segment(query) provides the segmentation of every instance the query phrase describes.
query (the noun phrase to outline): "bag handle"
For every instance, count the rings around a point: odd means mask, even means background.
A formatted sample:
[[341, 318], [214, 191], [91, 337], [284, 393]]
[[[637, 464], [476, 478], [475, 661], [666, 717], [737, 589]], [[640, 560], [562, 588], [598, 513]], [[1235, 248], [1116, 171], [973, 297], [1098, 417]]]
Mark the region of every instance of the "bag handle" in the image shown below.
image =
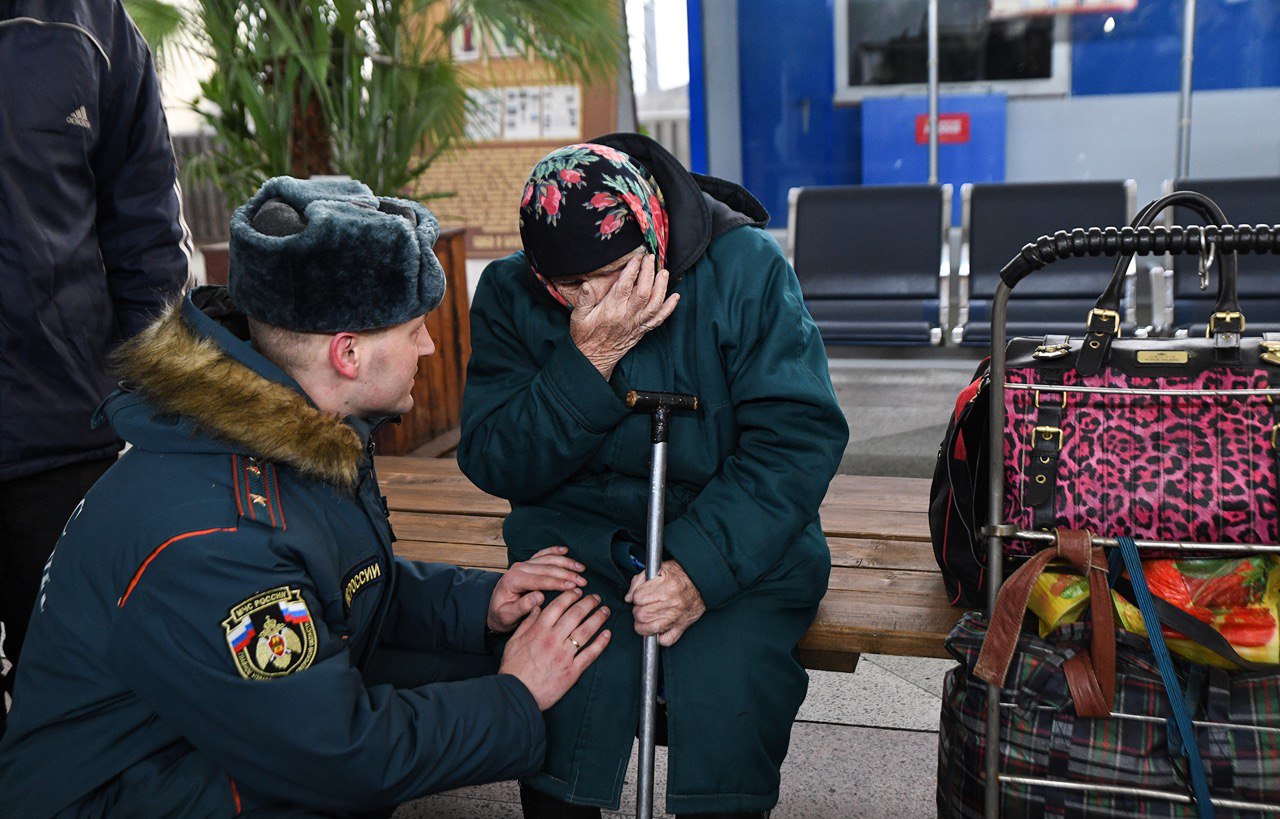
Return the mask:
[[1089, 580], [1092, 621], [1091, 649], [1077, 653], [1081, 660], [1069, 660], [1064, 669], [1071, 687], [1077, 713], [1080, 717], [1108, 717], [1114, 700], [1115, 682], [1115, 619], [1107, 579], [1107, 561], [1101, 548], [1093, 546], [1091, 533], [1086, 531], [1057, 529], [1055, 547], [1042, 550], [1009, 576], [998, 593], [987, 634], [974, 669], [975, 676], [991, 684], [1003, 687], [1017, 644], [1031, 591], [1037, 579], [1052, 559], [1061, 558], [1072, 564]]
[[[1209, 226], [1221, 226], [1226, 224], [1225, 214], [1215, 202], [1203, 194], [1195, 191], [1175, 191], [1150, 202], [1142, 208], [1131, 223], [1132, 227], [1150, 226], [1163, 211], [1176, 206], [1183, 206], [1195, 212]], [[1237, 285], [1238, 273], [1238, 254], [1234, 251], [1221, 255], [1216, 310], [1238, 309]], [[1118, 257], [1111, 280], [1097, 303], [1097, 307], [1103, 309], [1118, 309], [1125, 273], [1135, 254], [1131, 253]]]
[[[1111, 279], [1088, 316], [1085, 339], [1077, 363], [1077, 370], [1083, 375], [1094, 375], [1106, 361], [1112, 341], [1120, 334], [1120, 300], [1125, 274], [1135, 254], [1129, 253], [1118, 257]], [[1243, 332], [1245, 322], [1240, 310], [1237, 290], [1238, 270], [1238, 254], [1233, 251], [1220, 256], [1217, 300], [1209, 324], [1210, 333], [1215, 336]], [[1210, 227], [1226, 225], [1225, 213], [1213, 200], [1196, 191], [1175, 191], [1146, 204], [1133, 219], [1130, 227], [1149, 227], [1159, 214], [1171, 207], [1182, 206], [1192, 210]], [[1197, 226], [1201, 233], [1202, 244], [1208, 244], [1208, 265], [1213, 259], [1213, 232]]]

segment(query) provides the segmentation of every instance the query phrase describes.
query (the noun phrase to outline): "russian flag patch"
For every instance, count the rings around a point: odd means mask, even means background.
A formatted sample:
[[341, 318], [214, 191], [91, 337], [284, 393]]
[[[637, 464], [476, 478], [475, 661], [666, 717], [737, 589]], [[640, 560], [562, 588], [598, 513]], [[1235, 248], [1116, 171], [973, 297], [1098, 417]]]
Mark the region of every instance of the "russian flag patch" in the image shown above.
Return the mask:
[[236, 670], [246, 679], [261, 680], [274, 678], [304, 670], [309, 667], [315, 658], [318, 644], [317, 633], [301, 590], [293, 587], [281, 586], [254, 595], [232, 607], [222, 625]]
[[238, 625], [228, 632], [228, 640], [233, 652], [238, 653], [248, 646], [250, 642], [256, 634], [256, 630], [250, 617], [245, 617]]
[[299, 599], [295, 600], [284, 601], [280, 603], [280, 608], [286, 622], [296, 624], [310, 621], [309, 611], [304, 601]]

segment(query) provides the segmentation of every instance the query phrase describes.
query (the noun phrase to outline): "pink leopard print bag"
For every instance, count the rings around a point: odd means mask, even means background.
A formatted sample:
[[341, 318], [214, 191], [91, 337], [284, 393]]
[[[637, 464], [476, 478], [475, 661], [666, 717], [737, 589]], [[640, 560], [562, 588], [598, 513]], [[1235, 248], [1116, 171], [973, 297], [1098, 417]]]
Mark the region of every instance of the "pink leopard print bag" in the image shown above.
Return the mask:
[[[1143, 557], [1221, 555], [1235, 545], [1280, 544], [1280, 332], [1248, 337], [1237, 294], [1237, 252], [1280, 254], [1280, 226], [1231, 226], [1213, 200], [1193, 191], [1178, 191], [1147, 204], [1128, 228], [1093, 228], [1059, 232], [1026, 245], [1001, 272], [1002, 284], [992, 311], [992, 354], [958, 404], [940, 451], [930, 495], [930, 524], [934, 551], [953, 603], [979, 608], [986, 600], [990, 577], [987, 536], [992, 504], [999, 508], [1003, 553], [1014, 562], [1042, 549], [1045, 542], [1016, 537], [1017, 530], [1085, 529], [1106, 537], [1127, 536], [1166, 544], [1143, 550]], [[1205, 338], [1120, 338], [1120, 295], [1133, 253], [1199, 253], [1204, 284], [1219, 246], [1230, 252], [1217, 254], [1218, 293]], [[1117, 257], [1112, 280], [1089, 314], [1081, 337], [1004, 338], [1005, 300], [1021, 279], [1060, 258], [1103, 254]], [[1151, 228], [1156, 216], [1177, 205], [1195, 212], [1206, 226]], [[998, 441], [990, 440], [991, 415], [1002, 412]], [[998, 452], [1003, 473], [993, 468]]]
[[[1204, 338], [1120, 339], [1119, 294], [1131, 256], [1120, 256], [1108, 287], [1089, 314], [1082, 338], [1014, 339], [1006, 349], [1003, 452], [1005, 464], [1004, 519], [1021, 529], [1067, 528], [1186, 544], [1274, 544], [1280, 540], [1277, 438], [1280, 433], [1280, 334], [1263, 334], [1263, 339], [1243, 337], [1246, 325], [1237, 296], [1237, 258], [1234, 252], [1219, 257], [1218, 298]], [[1210, 228], [1169, 228], [1192, 240], [1200, 254], [1203, 285], [1213, 265], [1215, 228], [1227, 224], [1221, 209], [1204, 195], [1184, 190], [1153, 201], [1135, 217], [1133, 228], [1149, 226], [1160, 213], [1177, 205], [1196, 211]], [[1006, 543], [1006, 554], [1025, 555], [1037, 549], [1022, 540]]]
[[[1112, 344], [1108, 363], [1093, 375], [1083, 375], [1072, 365], [1081, 345], [1076, 341], [1058, 358], [1045, 358], [1045, 343], [1017, 338], [1010, 346], [1006, 377], [1004, 442], [1005, 467], [1004, 520], [1023, 529], [1050, 527], [1087, 528], [1109, 536], [1131, 534], [1137, 538], [1196, 543], [1275, 543], [1280, 541], [1277, 428], [1280, 418], [1280, 357], [1253, 341], [1243, 340], [1238, 361], [1221, 365], [1213, 339], [1188, 340], [1118, 340]], [[1015, 540], [1007, 550], [1010, 554], [1029, 555], [1040, 547]]]

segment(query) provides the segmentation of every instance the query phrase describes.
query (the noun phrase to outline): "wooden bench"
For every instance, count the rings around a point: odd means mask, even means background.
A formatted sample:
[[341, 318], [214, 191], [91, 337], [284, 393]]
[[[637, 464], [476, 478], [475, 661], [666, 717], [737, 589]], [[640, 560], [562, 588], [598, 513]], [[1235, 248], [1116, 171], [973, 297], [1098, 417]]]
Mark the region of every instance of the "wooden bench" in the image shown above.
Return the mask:
[[[929, 481], [923, 479], [837, 475], [820, 510], [831, 550], [833, 566], [829, 586], [814, 623], [798, 646], [803, 664], [812, 669], [853, 672], [860, 653], [947, 658], [942, 642], [962, 612], [950, 606], [930, 547], [926, 512]], [[413, 559], [500, 570], [507, 566], [501, 528], [509, 503], [479, 490], [461, 473], [454, 458], [378, 457], [376, 466], [397, 536], [396, 553]]]

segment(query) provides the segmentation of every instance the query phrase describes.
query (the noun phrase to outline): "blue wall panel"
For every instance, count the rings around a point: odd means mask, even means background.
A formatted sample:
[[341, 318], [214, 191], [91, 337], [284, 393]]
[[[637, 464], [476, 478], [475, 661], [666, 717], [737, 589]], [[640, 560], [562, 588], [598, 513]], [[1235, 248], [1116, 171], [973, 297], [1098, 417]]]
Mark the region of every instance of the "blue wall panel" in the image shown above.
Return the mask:
[[834, 107], [834, 69], [833, 10], [831, 0], [796, 0], [782, 5], [773, 0], [739, 0], [739, 53], [743, 181], [772, 214], [772, 227], [785, 227], [787, 216], [786, 205], [788, 189], [795, 186], [860, 183], [861, 179], [861, 113], [859, 107]]
[[707, 173], [707, 138], [708, 126], [705, 102], [703, 27], [704, 18], [701, 0], [686, 0], [689, 66], [690, 162], [690, 169], [699, 173]]
[[[794, 0], [783, 5], [773, 0], [738, 0], [740, 123], [706, 122], [704, 71], [717, 69], [703, 64], [699, 38], [707, 19], [708, 0], [687, 0], [690, 25], [692, 163], [697, 170], [706, 167], [707, 143], [722, 129], [740, 127], [742, 150], [742, 181], [771, 210], [774, 227], [785, 227], [787, 190], [798, 185], [851, 184], [862, 183], [863, 106], [834, 106], [833, 0]], [[1123, 14], [1083, 14], [1072, 17], [1072, 95], [1103, 95], [1178, 91], [1180, 81], [1183, 0], [1140, 0], [1135, 11]], [[1280, 0], [1198, 0], [1194, 84], [1197, 90], [1280, 87]], [[1103, 29], [1109, 16], [1114, 16], [1114, 29], [1108, 33]], [[1010, 145], [1021, 137], [1009, 134]]]
[[[928, 181], [928, 144], [916, 142], [916, 122], [919, 115], [927, 115], [928, 103], [926, 96], [867, 99], [863, 103], [863, 181], [867, 184], [922, 184]], [[1006, 101], [1004, 95], [978, 95], [974, 96], [942, 96], [939, 100], [939, 114], [966, 113], [970, 119], [970, 134], [968, 142], [938, 145], [938, 174], [940, 183], [953, 185], [953, 224], [959, 226], [961, 222], [960, 186], [964, 183], [1002, 182], [1005, 178], [1006, 143]]]
[[[1072, 94], [1085, 95], [1178, 91], [1181, 84], [1181, 66], [1184, 0], [1140, 0], [1134, 12], [1115, 14], [1113, 31], [1105, 32], [1107, 14], [1078, 15], [1073, 19]], [[1209, 90], [1280, 86], [1280, 0], [1198, 0], [1193, 75], [1194, 90]]]

